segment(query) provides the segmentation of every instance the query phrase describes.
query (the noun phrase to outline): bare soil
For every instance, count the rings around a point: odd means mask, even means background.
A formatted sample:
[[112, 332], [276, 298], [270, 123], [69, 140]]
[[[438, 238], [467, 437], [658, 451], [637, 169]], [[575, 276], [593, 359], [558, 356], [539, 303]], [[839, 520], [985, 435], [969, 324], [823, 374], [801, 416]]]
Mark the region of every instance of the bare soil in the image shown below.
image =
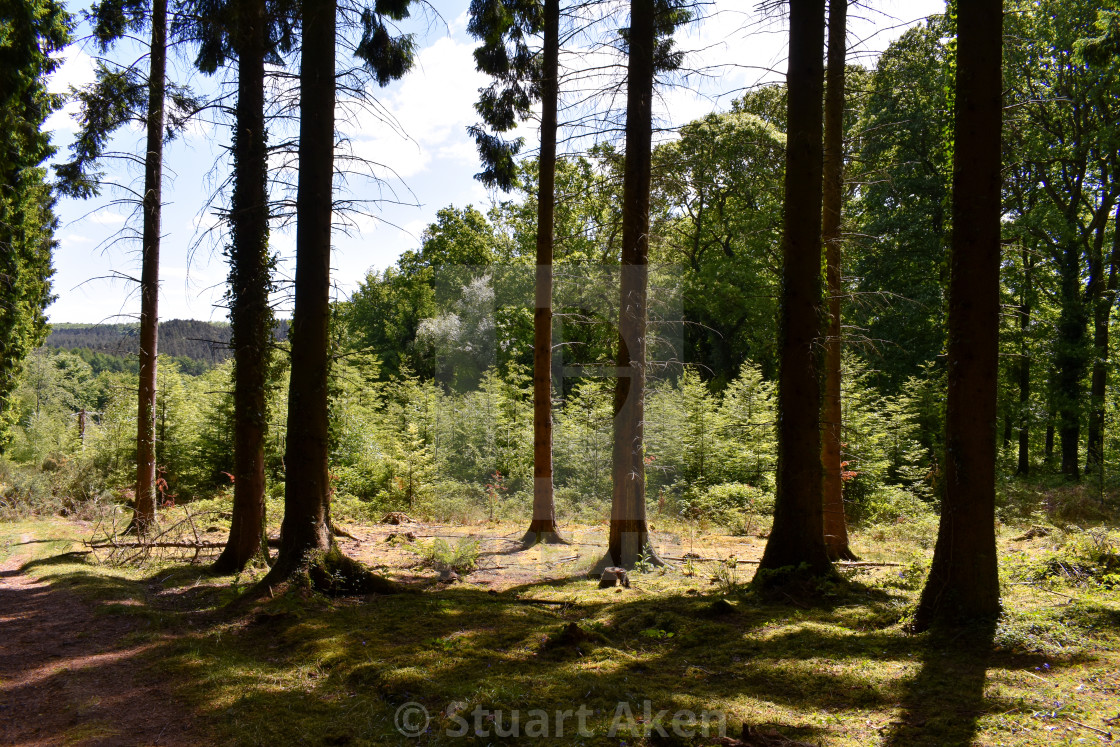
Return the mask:
[[203, 730], [194, 722], [190, 711], [172, 697], [170, 683], [163, 682], [146, 655], [152, 646], [141, 634], [147, 621], [118, 614], [103, 614], [74, 594], [35, 579], [20, 570], [27, 558], [18, 551], [0, 565], [0, 745], [186, 745], [207, 743]]

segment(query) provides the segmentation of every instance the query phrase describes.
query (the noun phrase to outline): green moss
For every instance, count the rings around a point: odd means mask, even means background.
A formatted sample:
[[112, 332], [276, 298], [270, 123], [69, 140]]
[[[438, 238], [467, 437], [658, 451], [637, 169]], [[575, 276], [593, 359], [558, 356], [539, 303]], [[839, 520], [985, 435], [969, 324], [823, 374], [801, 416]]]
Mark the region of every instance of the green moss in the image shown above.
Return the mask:
[[[646, 700], [656, 711], [720, 712], [734, 738], [745, 724], [803, 741], [833, 745], [880, 743], [931, 745], [978, 743], [1052, 744], [1055, 727], [1076, 729], [1066, 717], [1092, 725], [1116, 714], [1119, 607], [1110, 589], [1051, 578], [1048, 590], [1012, 583], [1005, 588], [1005, 608], [1013, 610], [988, 638], [907, 635], [899, 621], [918, 593], [914, 584], [896, 582], [927, 556], [913, 543], [891, 544], [857, 532], [861, 554], [904, 562], [907, 566], [863, 569], [843, 583], [819, 585], [811, 602], [753, 593], [728, 598], [712, 585], [677, 571], [640, 575], [637, 587], [615, 595], [583, 577], [525, 585], [496, 595], [469, 584], [373, 598], [317, 595], [309, 585], [231, 612], [220, 607], [236, 593], [229, 580], [206, 576], [198, 566], [178, 564], [139, 569], [105, 567], [75, 556], [43, 556], [29, 571], [99, 603], [104, 614], [147, 614], [160, 623], [147, 654], [134, 661], [138, 672], [158, 674], [215, 734], [216, 744], [407, 744], [393, 724], [398, 709], [411, 702], [424, 706], [431, 718], [424, 744], [459, 744], [448, 732], [476, 709], [521, 713], [522, 725], [530, 710], [590, 708], [588, 744], [654, 744], [653, 736], [607, 735], [621, 703], [640, 717]], [[40, 526], [56, 554], [70, 548], [69, 524]], [[345, 556], [330, 552], [311, 564], [333, 580]], [[1041, 542], [1025, 545], [1023, 568], [1033, 567], [1050, 550]], [[243, 574], [236, 588], [246, 590], [264, 571]], [[468, 743], [513, 743], [491, 733]]]

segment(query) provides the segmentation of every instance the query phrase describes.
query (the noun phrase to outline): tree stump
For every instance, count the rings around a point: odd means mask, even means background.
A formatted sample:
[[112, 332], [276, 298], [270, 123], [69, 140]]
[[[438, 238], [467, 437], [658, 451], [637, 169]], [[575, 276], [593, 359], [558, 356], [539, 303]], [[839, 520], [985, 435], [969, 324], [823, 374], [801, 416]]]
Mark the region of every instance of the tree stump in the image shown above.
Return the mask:
[[620, 585], [629, 589], [630, 583], [628, 573], [625, 569], [618, 567], [609, 567], [604, 569], [600, 578], [599, 589], [610, 588]]

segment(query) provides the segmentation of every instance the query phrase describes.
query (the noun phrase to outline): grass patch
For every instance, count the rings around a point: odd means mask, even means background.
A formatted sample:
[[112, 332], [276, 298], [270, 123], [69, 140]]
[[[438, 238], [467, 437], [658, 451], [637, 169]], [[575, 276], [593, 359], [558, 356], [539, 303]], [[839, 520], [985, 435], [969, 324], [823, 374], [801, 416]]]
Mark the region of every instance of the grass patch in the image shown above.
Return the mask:
[[[683, 565], [632, 576], [633, 588], [601, 590], [582, 575], [543, 576], [564, 558], [544, 557], [537, 577], [501, 590], [477, 582], [435, 587], [417, 583], [424, 593], [333, 599], [305, 590], [268, 600], [234, 616], [221, 608], [265, 572], [257, 568], [238, 577], [213, 578], [200, 567], [181, 562], [151, 563], [141, 568], [100, 566], [87, 557], [61, 554], [75, 548], [83, 527], [67, 522], [0, 525], [0, 552], [12, 538], [32, 534], [46, 543], [9, 546], [33, 559], [28, 572], [80, 594], [105, 614], [140, 616], [153, 622], [140, 633], [154, 646], [138, 664], [154, 672], [226, 744], [495, 744], [534, 740], [533, 734], [555, 733], [559, 711], [568, 736], [557, 743], [616, 744], [714, 744], [700, 734], [700, 722], [737, 738], [747, 723], [754, 734], [778, 734], [813, 744], [844, 745], [1052, 744], [1101, 736], [1076, 723], [1110, 730], [1108, 719], [1120, 715], [1120, 601], [1115, 590], [1095, 577], [1030, 576], [1054, 556], [1088, 561], [1093, 542], [1068, 532], [1016, 541], [1021, 531], [1004, 531], [1000, 539], [1006, 615], [997, 627], [951, 638], [905, 634], [901, 622], [915, 603], [928, 564], [929, 546], [893, 524], [852, 533], [861, 556], [904, 564], [895, 567], [851, 569], [805, 604], [770, 599], [748, 590], [752, 566], [697, 561], [690, 576]], [[365, 539], [387, 571], [407, 574], [417, 556], [383, 540]], [[762, 545], [710, 537], [704, 556], [746, 559]], [[510, 567], [516, 553], [488, 555], [477, 547], [467, 554], [482, 574], [488, 562]], [[445, 541], [439, 563], [448, 568], [458, 546]], [[419, 706], [427, 715], [415, 739], [397, 729], [421, 724]], [[571, 737], [581, 724], [588, 736]]]

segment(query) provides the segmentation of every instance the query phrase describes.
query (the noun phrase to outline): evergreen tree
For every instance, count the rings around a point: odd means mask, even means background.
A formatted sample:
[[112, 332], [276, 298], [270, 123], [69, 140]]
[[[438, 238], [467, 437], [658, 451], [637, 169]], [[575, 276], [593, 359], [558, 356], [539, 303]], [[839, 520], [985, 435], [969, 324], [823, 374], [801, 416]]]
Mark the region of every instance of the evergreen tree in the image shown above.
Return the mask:
[[57, 223], [53, 210], [54, 198], [41, 165], [53, 152], [48, 133], [42, 130], [43, 123], [61, 104], [60, 98], [47, 92], [46, 79], [60, 64], [54, 55], [69, 42], [71, 20], [62, 3], [51, 0], [1, 0], [0, 5], [0, 124], [3, 133], [0, 143], [0, 454], [10, 441], [14, 413], [11, 400], [25, 356], [42, 343], [48, 333], [44, 311], [50, 300], [51, 260]]
[[[336, 0], [306, 0], [302, 5], [300, 94], [299, 169], [296, 203], [296, 268], [286, 450], [285, 512], [279, 556], [262, 585], [283, 581], [305, 568], [315, 553], [326, 553], [333, 548], [330, 519], [329, 442], [328, 402], [331, 234], [333, 214], [333, 175], [335, 166], [336, 38], [338, 7]], [[379, 83], [385, 85], [404, 74], [412, 66], [414, 45], [411, 36], [391, 36], [386, 23], [408, 17], [408, 0], [381, 0], [376, 7], [361, 12], [362, 36], [355, 51]]]
[[807, 566], [811, 574], [826, 574], [831, 567], [824, 542], [822, 493], [820, 406], [821, 363], [818, 348], [821, 335], [821, 240], [823, 147], [822, 143], [823, 61], [825, 18], [825, 0], [791, 0], [788, 87], [788, 121], [784, 219], [782, 245], [783, 271], [779, 318], [780, 358], [778, 393], [778, 455], [774, 523], [755, 579], [764, 579], [763, 573], [787, 566]]
[[946, 425], [945, 492], [931, 570], [915, 615], [914, 628], [921, 631], [938, 622], [957, 624], [984, 617], [993, 618], [1001, 611], [995, 526], [996, 393], [998, 366], [999, 298], [1001, 211], [1002, 30], [1003, 0], [975, 0], [958, 6], [957, 65], [955, 93], [951, 272], [949, 298], [948, 385]]
[[[479, 69], [494, 77], [496, 82], [484, 90], [476, 107], [485, 122], [498, 132], [507, 131], [528, 116], [533, 100], [541, 100], [541, 143], [538, 170], [533, 362], [534, 442], [534, 479], [532, 520], [523, 541], [528, 544], [565, 542], [558, 532], [555, 507], [553, 469], [552, 359], [553, 275], [557, 116], [559, 92], [559, 0], [503, 2], [499, 0], [473, 0], [470, 31], [485, 42], [474, 54]], [[522, 146], [521, 140], [508, 142], [475, 126], [471, 129], [485, 167], [477, 177], [489, 186], [511, 189], [516, 171], [513, 159]], [[544, 45], [540, 57], [530, 54], [525, 36], [542, 32]]]
[[267, 435], [267, 383], [271, 361], [273, 316], [269, 301], [273, 260], [268, 250], [269, 208], [267, 181], [267, 130], [265, 106], [265, 59], [277, 60], [290, 44], [290, 33], [284, 0], [270, 4], [263, 0], [196, 0], [193, 17], [187, 21], [199, 36], [200, 50], [196, 63], [205, 73], [212, 73], [236, 57], [238, 89], [232, 140], [233, 184], [229, 214], [231, 243], [229, 248], [230, 268], [228, 293], [234, 356], [234, 493], [233, 516], [227, 546], [214, 565], [217, 572], [239, 572], [254, 555], [265, 551], [265, 446]]
[[824, 500], [824, 535], [829, 557], [834, 560], [853, 560], [857, 558], [849, 546], [842, 490], [841, 358], [842, 351], [841, 296], [841, 212], [843, 197], [843, 178], [844, 94], [847, 50], [846, 35], [847, 0], [829, 0], [828, 20], [827, 80], [824, 110], [824, 141], [822, 238], [826, 254], [826, 266], [828, 327], [825, 346], [825, 387], [823, 401], [822, 461]]
[[[133, 528], [142, 534], [148, 531], [156, 516], [155, 478], [156, 474], [155, 416], [157, 387], [159, 258], [161, 233], [163, 146], [165, 138], [167, 84], [168, 18], [167, 0], [102, 0], [93, 4], [89, 13], [95, 39], [103, 52], [146, 28], [150, 35], [146, 72], [133, 66], [113, 67], [99, 61], [94, 84], [77, 94], [81, 105], [81, 129], [72, 147], [73, 161], [56, 166], [64, 192], [86, 198], [98, 193], [101, 182], [98, 162], [104, 155], [104, 147], [113, 132], [130, 121], [141, 121], [146, 129], [143, 194], [140, 199], [143, 218], [141, 234], [141, 289], [137, 442], [136, 499]], [[173, 88], [173, 94], [180, 108], [194, 105], [185, 91]]]

